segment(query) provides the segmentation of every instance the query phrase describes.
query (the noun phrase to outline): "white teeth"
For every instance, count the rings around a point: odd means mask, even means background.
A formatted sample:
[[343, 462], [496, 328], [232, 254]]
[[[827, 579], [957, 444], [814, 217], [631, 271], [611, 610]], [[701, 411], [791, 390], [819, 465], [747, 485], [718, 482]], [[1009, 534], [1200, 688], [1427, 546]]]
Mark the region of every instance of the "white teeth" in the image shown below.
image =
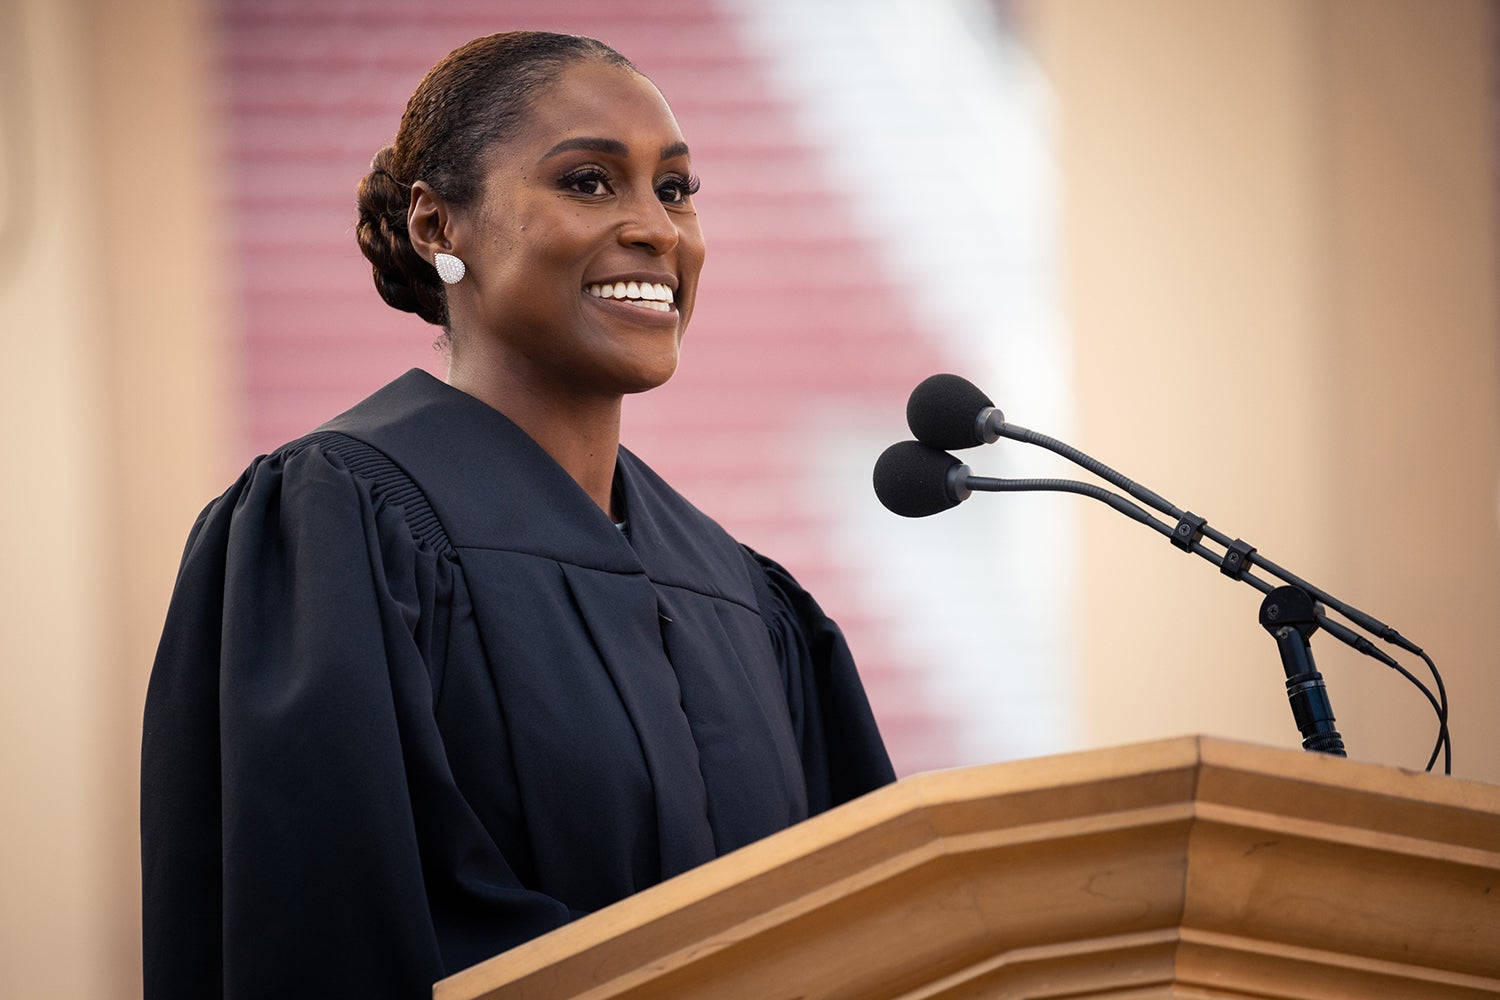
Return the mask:
[[594, 284], [586, 287], [587, 293], [597, 298], [626, 300], [635, 305], [648, 307], [661, 311], [670, 311], [672, 305], [675, 301], [675, 295], [671, 287], [662, 283], [638, 282], [626, 282], [622, 281], [611, 284]]

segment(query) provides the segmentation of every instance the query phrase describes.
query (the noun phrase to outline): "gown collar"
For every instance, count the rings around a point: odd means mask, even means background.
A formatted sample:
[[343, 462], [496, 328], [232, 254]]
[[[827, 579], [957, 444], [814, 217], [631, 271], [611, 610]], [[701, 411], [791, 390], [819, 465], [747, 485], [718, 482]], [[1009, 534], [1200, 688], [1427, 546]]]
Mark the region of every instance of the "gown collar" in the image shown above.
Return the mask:
[[689, 589], [753, 606], [756, 598], [738, 545], [717, 524], [690, 504], [625, 447], [619, 450], [616, 479], [629, 525], [628, 539], [556, 461], [502, 412], [419, 369], [413, 369], [319, 429], [355, 436], [382, 451], [420, 486], [455, 547], [519, 552], [604, 572], [645, 574], [655, 582]]

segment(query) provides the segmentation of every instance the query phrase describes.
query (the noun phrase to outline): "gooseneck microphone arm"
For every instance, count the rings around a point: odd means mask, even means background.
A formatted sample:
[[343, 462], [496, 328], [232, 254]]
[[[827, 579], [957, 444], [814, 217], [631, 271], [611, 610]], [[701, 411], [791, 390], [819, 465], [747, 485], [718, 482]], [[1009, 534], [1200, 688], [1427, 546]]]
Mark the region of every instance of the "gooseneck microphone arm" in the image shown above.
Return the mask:
[[[1178, 530], [1124, 497], [1096, 485], [1072, 480], [1049, 478], [1014, 479], [974, 476], [969, 467], [947, 454], [914, 441], [906, 441], [888, 449], [876, 466], [876, 491], [889, 510], [908, 517], [925, 516], [955, 506], [974, 492], [1068, 492], [1096, 499], [1128, 517], [1151, 528], [1185, 550], [1199, 556], [1221, 570], [1225, 570], [1226, 556], [1209, 549], [1196, 537], [1181, 543]], [[903, 460], [920, 462], [923, 452], [935, 457], [925, 461], [938, 471], [942, 495], [930, 509], [905, 509], [891, 498], [890, 474], [882, 475], [886, 470], [899, 467]], [[1316, 624], [1361, 652], [1380, 659], [1388, 665], [1401, 668], [1367, 640], [1319, 613]], [[1247, 565], [1227, 574], [1244, 582], [1264, 594], [1270, 594], [1276, 585], [1253, 575]]]
[[1075, 448], [1047, 435], [1005, 421], [1002, 412], [992, 407], [980, 418], [994, 425], [996, 435], [1045, 448], [1085, 468], [1156, 510], [1178, 520], [1178, 529], [1173, 535], [1173, 543], [1183, 548], [1179, 538], [1200, 534], [1225, 547], [1227, 554], [1239, 552], [1241, 557], [1222, 569], [1228, 576], [1247, 572], [1253, 566], [1259, 566], [1286, 583], [1303, 589], [1317, 600], [1332, 608], [1378, 638], [1396, 645], [1418, 656], [1424, 656], [1423, 651], [1393, 628], [1364, 612], [1345, 603], [1276, 564], [1257, 550], [1212, 528], [1207, 521], [1177, 507], [1162, 497]]
[[[1440, 729], [1426, 768], [1431, 769], [1440, 753], [1444, 756], [1444, 773], [1451, 773], [1451, 740], [1447, 726], [1448, 706], [1445, 686], [1429, 655], [1390, 626], [1278, 565], [1242, 539], [1233, 539], [1211, 527], [1205, 519], [1172, 504], [1163, 497], [1076, 448], [1050, 436], [1005, 421], [1002, 411], [990, 406], [979, 417], [980, 425], [994, 434], [993, 441], [1001, 437], [1045, 448], [1084, 468], [1156, 510], [1178, 520], [1173, 529], [1152, 518], [1149, 523], [1180, 549], [1203, 556], [1231, 578], [1241, 580], [1267, 595], [1275, 586], [1251, 574], [1252, 567], [1260, 567], [1286, 584], [1298, 588], [1378, 638], [1420, 656], [1428, 666], [1439, 693], [1436, 697], [1421, 681], [1367, 639], [1318, 612], [1315, 624], [1347, 645], [1397, 671], [1420, 690], [1435, 709]], [[1211, 552], [1200, 544], [1204, 536], [1224, 548], [1222, 555]], [[970, 489], [986, 489], [971, 482]]]
[[[1447, 729], [1448, 702], [1442, 679], [1430, 656], [1391, 627], [1280, 567], [1241, 539], [1232, 539], [1208, 525], [1206, 519], [1175, 506], [1163, 497], [1062, 441], [1006, 421], [1003, 413], [975, 385], [955, 375], [933, 375], [917, 386], [907, 403], [907, 420], [918, 441], [904, 442], [887, 450], [880, 460], [892, 468], [916, 460], [940, 467], [954, 489], [945, 503], [914, 513], [902, 510], [880, 496], [889, 508], [906, 516], [923, 516], [959, 503], [972, 490], [997, 492], [1038, 490], [1070, 492], [1093, 497], [1168, 537], [1174, 546], [1213, 562], [1226, 577], [1241, 580], [1267, 595], [1277, 588], [1249, 571], [1257, 566], [1329, 607], [1374, 636], [1419, 656], [1426, 662], [1439, 692], [1436, 697], [1421, 681], [1364, 637], [1312, 608], [1313, 628], [1320, 627], [1342, 642], [1396, 670], [1422, 692], [1438, 716], [1438, 735], [1427, 767], [1430, 771], [1440, 752], [1444, 755], [1444, 773], [1451, 773], [1451, 741]], [[1000, 436], [1045, 448], [1084, 468], [1149, 507], [1176, 520], [1175, 526], [1167, 525], [1128, 500], [1099, 487], [1066, 479], [1002, 480], [971, 476], [967, 467], [941, 449], [965, 448], [997, 441]], [[1224, 548], [1223, 554], [1213, 552], [1201, 543], [1204, 537]], [[882, 463], [876, 463], [877, 494], [881, 492]], [[909, 449], [921, 449], [932, 458]]]

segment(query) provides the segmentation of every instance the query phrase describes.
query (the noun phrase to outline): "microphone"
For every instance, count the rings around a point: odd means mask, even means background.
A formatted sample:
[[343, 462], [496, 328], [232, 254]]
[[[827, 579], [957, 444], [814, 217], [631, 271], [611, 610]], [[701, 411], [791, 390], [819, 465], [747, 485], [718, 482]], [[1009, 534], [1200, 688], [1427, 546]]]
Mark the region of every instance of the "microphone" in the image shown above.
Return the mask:
[[906, 410], [907, 422], [915, 438], [922, 443], [941, 450], [957, 450], [995, 442], [1000, 435], [994, 424], [1004, 424], [1004, 416], [978, 387], [962, 377], [951, 374], [935, 374], [922, 381], [911, 393]]
[[873, 486], [878, 498], [887, 509], [901, 516], [912, 518], [928, 516], [950, 509], [971, 495], [966, 483], [971, 469], [946, 452], [915, 441], [903, 441], [890, 446], [879, 457], [874, 465]]

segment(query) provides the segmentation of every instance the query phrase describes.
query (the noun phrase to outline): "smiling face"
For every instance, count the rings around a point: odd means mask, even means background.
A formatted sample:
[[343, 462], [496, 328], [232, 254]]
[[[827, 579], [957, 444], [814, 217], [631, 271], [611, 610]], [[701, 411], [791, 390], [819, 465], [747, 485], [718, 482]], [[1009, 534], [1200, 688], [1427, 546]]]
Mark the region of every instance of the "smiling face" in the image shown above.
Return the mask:
[[449, 210], [441, 235], [469, 268], [464, 281], [447, 289], [456, 368], [477, 369], [523, 393], [557, 397], [615, 397], [660, 386], [676, 369], [680, 342], [690, 316], [706, 248], [690, 196], [694, 189], [686, 144], [665, 101], [650, 82], [630, 69], [590, 59], [573, 63], [537, 94], [518, 131], [489, 152], [482, 195], [474, 205]]

